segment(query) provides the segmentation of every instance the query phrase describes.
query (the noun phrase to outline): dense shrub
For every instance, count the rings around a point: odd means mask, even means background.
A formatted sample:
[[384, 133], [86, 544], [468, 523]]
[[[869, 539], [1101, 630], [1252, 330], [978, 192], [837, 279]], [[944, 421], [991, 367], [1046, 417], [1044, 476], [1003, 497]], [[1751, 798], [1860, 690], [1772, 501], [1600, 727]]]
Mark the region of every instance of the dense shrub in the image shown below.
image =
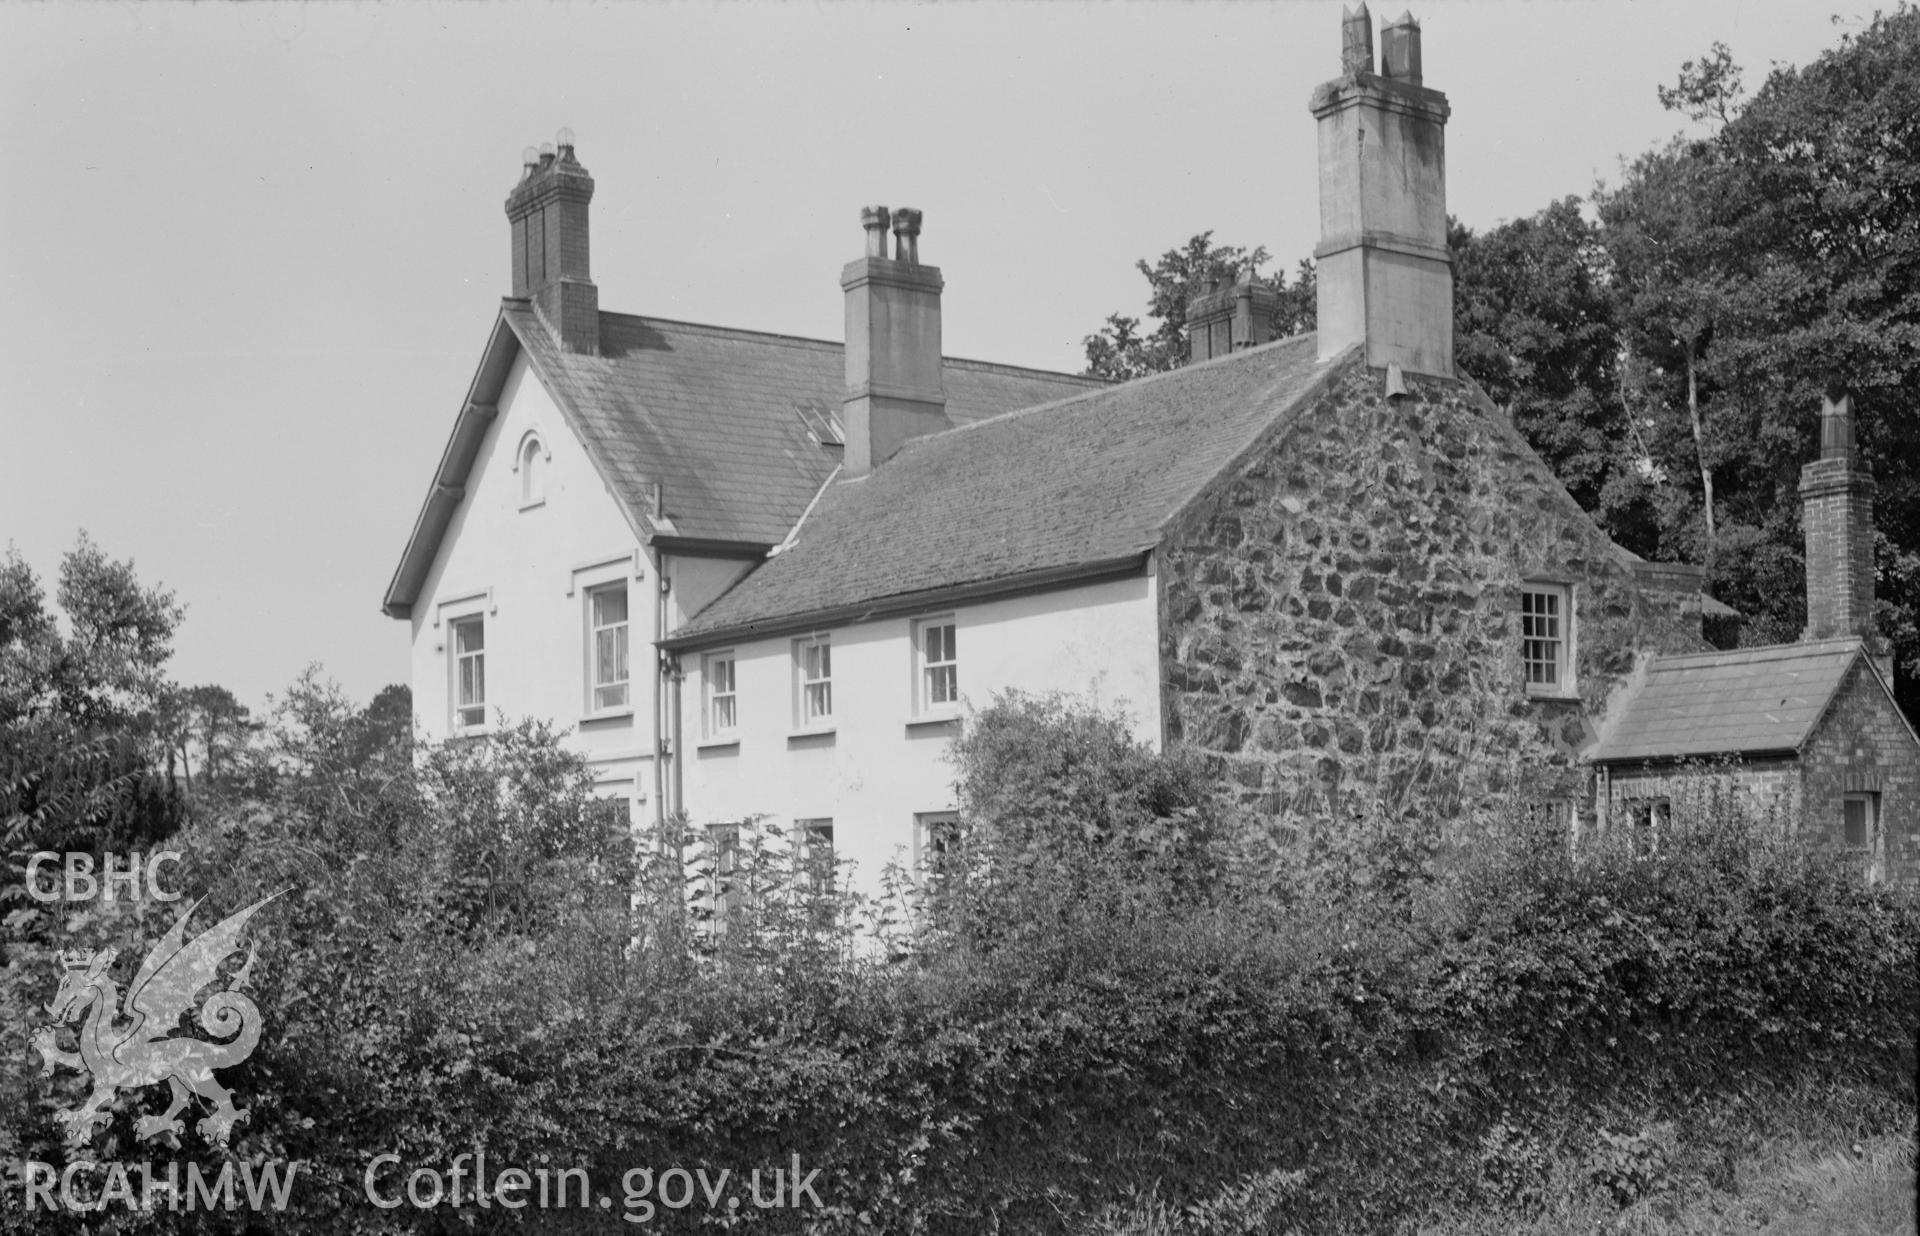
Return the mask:
[[[1681, 818], [1657, 855], [1640, 859], [1601, 838], [1581, 852], [1497, 820], [1477, 834], [1418, 836], [1373, 819], [1280, 822], [1252, 846], [1205, 796], [1191, 768], [1133, 745], [1118, 721], [1057, 701], [1014, 700], [983, 716], [960, 747], [966, 821], [945, 922], [826, 889], [777, 829], [748, 828], [724, 914], [714, 903], [716, 857], [676, 825], [634, 847], [593, 806], [586, 770], [535, 726], [374, 766], [336, 758], [332, 705], [316, 697], [274, 793], [187, 830], [188, 881], [208, 899], [195, 924], [284, 888], [262, 923], [256, 993], [269, 1028], [253, 1058], [222, 1077], [252, 1110], [229, 1153], [302, 1164], [293, 1206], [274, 1231], [608, 1230], [625, 1210], [624, 1172], [730, 1171], [736, 1197], [753, 1167], [813, 1170], [817, 1210], [654, 1206], [649, 1227], [738, 1223], [773, 1232], [1395, 1231], [1440, 1205], [1530, 1205], [1554, 1156], [1574, 1146], [1596, 1191], [1642, 1193], [1686, 1155], [1685, 1111], [1803, 1079], [1897, 1095], [1910, 1080], [1920, 918], [1909, 901], [1865, 887], [1728, 808]], [[495, 1166], [584, 1166], [613, 1210], [370, 1207], [361, 1183], [374, 1154], [402, 1157], [383, 1189], [477, 1149]], [[63, 1163], [48, 1109], [79, 1099], [75, 1074], [39, 1078], [26, 1035], [53, 971], [49, 957], [18, 950], [0, 980], [0, 1077], [12, 1112], [0, 1154]], [[222, 1160], [201, 1139], [134, 1145], [131, 1118], [165, 1100], [157, 1088], [127, 1093], [91, 1151], [102, 1160]], [[173, 910], [125, 907], [71, 916], [60, 943], [142, 948], [172, 922]], [[77, 1218], [24, 1214], [10, 1189], [0, 1226], [78, 1231]], [[220, 1230], [224, 1222], [160, 1211], [147, 1230]]]

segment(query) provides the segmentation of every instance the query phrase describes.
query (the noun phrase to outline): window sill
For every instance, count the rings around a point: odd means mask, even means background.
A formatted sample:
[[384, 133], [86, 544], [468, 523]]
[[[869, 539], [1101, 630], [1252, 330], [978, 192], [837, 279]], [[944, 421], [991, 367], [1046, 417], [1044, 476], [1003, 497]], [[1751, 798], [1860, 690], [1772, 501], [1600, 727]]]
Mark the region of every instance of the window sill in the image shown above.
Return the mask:
[[956, 725], [962, 720], [961, 713], [955, 712], [930, 713], [908, 717], [905, 723], [907, 730], [926, 729]]
[[836, 727], [831, 725], [800, 728], [790, 731], [787, 737], [790, 742], [800, 740], [823, 737], [833, 737], [836, 733]]
[[1526, 697], [1531, 700], [1570, 702], [1580, 702], [1581, 696], [1577, 690], [1565, 688], [1553, 690], [1529, 689], [1526, 693]]
[[737, 749], [740, 744], [740, 739], [736, 734], [726, 736], [717, 736], [699, 741], [696, 745], [696, 751], [702, 751], [732, 749]]
[[526, 512], [543, 507], [546, 503], [546, 499], [543, 498], [529, 502], [521, 503], [517, 509], [521, 512]]
[[490, 736], [495, 732], [495, 728], [490, 722], [476, 726], [455, 727], [449, 732], [449, 737], [453, 739], [463, 739], [482, 738]]
[[580, 723], [587, 724], [616, 720], [631, 719], [635, 713], [631, 707], [611, 709], [583, 714], [580, 718]]

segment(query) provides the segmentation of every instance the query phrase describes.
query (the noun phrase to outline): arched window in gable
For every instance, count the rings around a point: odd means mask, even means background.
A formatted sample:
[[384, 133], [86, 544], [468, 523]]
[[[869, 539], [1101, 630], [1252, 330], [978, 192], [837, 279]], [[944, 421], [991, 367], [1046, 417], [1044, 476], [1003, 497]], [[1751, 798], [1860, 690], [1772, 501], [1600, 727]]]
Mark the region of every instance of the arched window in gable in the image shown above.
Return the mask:
[[522, 510], [543, 504], [545, 497], [546, 473], [550, 454], [536, 431], [530, 431], [523, 437], [515, 462], [515, 469], [520, 475], [520, 505]]

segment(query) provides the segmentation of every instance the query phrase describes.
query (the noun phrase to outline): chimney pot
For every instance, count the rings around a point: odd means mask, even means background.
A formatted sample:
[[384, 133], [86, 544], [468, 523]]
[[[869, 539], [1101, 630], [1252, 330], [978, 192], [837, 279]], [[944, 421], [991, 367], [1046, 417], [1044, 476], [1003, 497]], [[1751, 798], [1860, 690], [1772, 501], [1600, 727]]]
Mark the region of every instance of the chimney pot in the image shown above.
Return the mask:
[[1343, 5], [1343, 23], [1342, 74], [1373, 73], [1374, 63], [1371, 16], [1363, 0], [1355, 10], [1347, 10]]
[[1823, 400], [1821, 427], [1821, 457], [1825, 459], [1842, 459], [1850, 462], [1854, 459], [1856, 443], [1855, 427], [1850, 396], [1842, 395], [1836, 399], [1830, 396]]
[[922, 211], [911, 208], [899, 208], [892, 213], [892, 226], [895, 237], [896, 259], [912, 266], [919, 265], [917, 247], [922, 221]]
[[1417, 86], [1422, 85], [1421, 34], [1419, 25], [1407, 11], [1381, 31], [1381, 74], [1387, 78]]
[[886, 237], [892, 214], [886, 206], [878, 205], [861, 208], [861, 221], [866, 237], [866, 257], [884, 259], [888, 257]]

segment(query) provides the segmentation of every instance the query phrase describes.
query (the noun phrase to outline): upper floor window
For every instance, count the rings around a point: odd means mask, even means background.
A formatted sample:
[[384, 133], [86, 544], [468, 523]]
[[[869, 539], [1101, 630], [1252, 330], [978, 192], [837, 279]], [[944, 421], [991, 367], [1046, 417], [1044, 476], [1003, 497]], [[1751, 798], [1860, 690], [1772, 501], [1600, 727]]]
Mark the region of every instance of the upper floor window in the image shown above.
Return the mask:
[[628, 707], [629, 701], [629, 635], [627, 586], [624, 581], [587, 591], [591, 696], [590, 711], [597, 712]]
[[537, 434], [529, 432], [523, 440], [515, 466], [520, 475], [520, 504], [523, 509], [541, 504], [544, 500], [545, 475], [547, 459], [546, 449]]
[[1843, 842], [1850, 860], [1856, 863], [1869, 883], [1877, 883], [1884, 879], [1885, 846], [1877, 793], [1848, 793], [1843, 798]]
[[926, 619], [915, 624], [915, 657], [917, 669], [916, 711], [923, 713], [938, 713], [951, 711], [958, 706], [956, 628], [954, 617], [950, 616]]
[[705, 731], [708, 738], [732, 733], [737, 726], [736, 662], [734, 654], [730, 651], [708, 655], [704, 662], [703, 681], [706, 699], [705, 714]]
[[794, 657], [797, 693], [796, 706], [797, 721], [802, 728], [823, 726], [831, 722], [833, 714], [831, 648], [829, 635], [816, 635], [794, 641]]
[[453, 654], [452, 675], [452, 718], [454, 731], [474, 729], [485, 725], [486, 712], [484, 619], [480, 614], [453, 620], [450, 624]]
[[1572, 691], [1571, 642], [1572, 605], [1570, 589], [1564, 585], [1529, 583], [1521, 587], [1521, 648], [1526, 688], [1529, 694], [1560, 695]]

